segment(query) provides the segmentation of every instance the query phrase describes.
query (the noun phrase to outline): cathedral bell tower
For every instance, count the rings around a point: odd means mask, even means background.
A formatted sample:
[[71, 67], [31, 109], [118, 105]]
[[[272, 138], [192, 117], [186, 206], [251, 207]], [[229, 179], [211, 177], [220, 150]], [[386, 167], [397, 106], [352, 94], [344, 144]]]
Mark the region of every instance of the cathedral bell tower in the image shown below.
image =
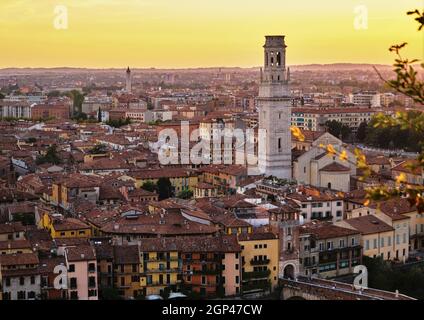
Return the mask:
[[129, 67], [128, 67], [126, 71], [126, 91], [127, 93], [131, 93], [132, 89], [132, 84], [131, 71]]
[[285, 59], [286, 57], [286, 48], [284, 36], [267, 36], [264, 47], [264, 66], [261, 70], [261, 81], [259, 89], [258, 103], [259, 115], [259, 128], [261, 132], [259, 138], [258, 166], [261, 172], [267, 176], [271, 175], [280, 178], [291, 179], [292, 175], [291, 144], [291, 134], [290, 130], [291, 120], [291, 110], [292, 100], [288, 86], [289, 80], [289, 69], [286, 69]]

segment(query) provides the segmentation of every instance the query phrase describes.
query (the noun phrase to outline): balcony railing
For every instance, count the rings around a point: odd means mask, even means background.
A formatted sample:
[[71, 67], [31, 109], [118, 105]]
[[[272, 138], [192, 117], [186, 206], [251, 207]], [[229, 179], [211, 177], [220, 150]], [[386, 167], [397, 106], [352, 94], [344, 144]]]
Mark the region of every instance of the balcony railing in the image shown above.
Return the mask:
[[217, 275], [221, 273], [221, 270], [215, 269], [209, 269], [205, 270], [193, 270], [193, 274], [210, 275]]
[[178, 272], [181, 270], [178, 268], [147, 268], [141, 273], [171, 273]]
[[270, 259], [258, 259], [260, 260], [251, 259], [250, 262], [251, 265], [266, 265], [270, 263]]
[[270, 275], [271, 271], [268, 269], [269, 270], [262, 271], [244, 272], [242, 275], [243, 281], [245, 281], [253, 279], [257, 279], [266, 278]]

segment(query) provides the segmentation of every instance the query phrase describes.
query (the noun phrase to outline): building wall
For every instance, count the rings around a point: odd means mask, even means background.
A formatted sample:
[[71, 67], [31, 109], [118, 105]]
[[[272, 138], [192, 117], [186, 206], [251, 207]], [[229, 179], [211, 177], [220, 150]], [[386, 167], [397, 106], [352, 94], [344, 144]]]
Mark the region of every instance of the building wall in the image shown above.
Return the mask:
[[[271, 283], [271, 288], [273, 289], [277, 286], [278, 282], [279, 262], [279, 243], [278, 239], [268, 239], [264, 240], [260, 240], [238, 241], [242, 248], [242, 272], [251, 272], [255, 271], [255, 268], [262, 267], [266, 267], [270, 272], [268, 279]], [[250, 261], [256, 259], [260, 260], [260, 256], [266, 256], [267, 260], [268, 258], [270, 263], [262, 265], [253, 265]], [[243, 282], [246, 279], [242, 278]]]
[[[78, 300], [98, 300], [97, 283], [97, 263], [95, 259], [91, 261], [77, 261], [75, 262], [71, 261], [67, 261], [68, 273], [68, 289], [69, 297], [71, 297], [71, 292], [75, 290], [78, 294]], [[71, 278], [77, 278], [77, 289], [71, 289], [70, 284]], [[96, 286], [92, 288], [89, 288], [89, 277], [95, 277]], [[95, 263], [94, 272], [89, 272], [88, 267], [90, 263]], [[69, 265], [75, 264], [75, 272], [69, 272]], [[96, 290], [96, 295], [89, 297], [89, 290]]]
[[25, 280], [23, 285], [20, 284], [20, 277], [10, 277], [10, 286], [6, 286], [5, 277], [3, 280], [3, 296], [10, 294], [10, 300], [18, 300], [18, 292], [25, 292], [25, 300], [29, 299], [28, 293], [32, 292], [35, 294], [35, 298], [39, 298], [41, 291], [41, 279], [40, 275], [34, 274], [33, 277], [34, 283], [31, 284], [31, 276], [25, 275], [21, 277]]
[[240, 288], [241, 284], [241, 257], [240, 253], [225, 253], [223, 261], [223, 265], [225, 265], [225, 270], [222, 271], [222, 275], [225, 279], [224, 287], [225, 291], [225, 296], [232, 296], [237, 295], [241, 292]]

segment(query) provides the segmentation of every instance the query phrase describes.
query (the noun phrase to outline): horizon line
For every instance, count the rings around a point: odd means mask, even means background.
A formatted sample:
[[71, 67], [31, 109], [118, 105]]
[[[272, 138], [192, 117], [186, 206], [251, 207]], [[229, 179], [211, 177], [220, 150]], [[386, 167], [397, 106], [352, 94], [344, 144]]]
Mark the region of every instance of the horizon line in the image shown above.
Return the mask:
[[[188, 67], [134, 67], [128, 66], [132, 70], [150, 70], [154, 69], [159, 70], [176, 70], [199, 69], [259, 69], [264, 66], [252, 66], [248, 67], [236, 66], [203, 66], [194, 67], [196, 66]], [[8, 67], [0, 67], [0, 70], [17, 69], [76, 69], [99, 70], [114, 70], [127, 69], [128, 65], [124, 67], [94, 67], [72, 66], [52, 66], [48, 67], [42, 66], [36, 66], [32, 67], [28, 66], [24, 67], [18, 67], [14, 66]], [[335, 62], [333, 63], [311, 63], [299, 64], [287, 65], [288, 68], [294, 67], [315, 66], [347, 65], [363, 65], [392, 67], [391, 64], [378, 63], [358, 62], [359, 63], [351, 62]]]

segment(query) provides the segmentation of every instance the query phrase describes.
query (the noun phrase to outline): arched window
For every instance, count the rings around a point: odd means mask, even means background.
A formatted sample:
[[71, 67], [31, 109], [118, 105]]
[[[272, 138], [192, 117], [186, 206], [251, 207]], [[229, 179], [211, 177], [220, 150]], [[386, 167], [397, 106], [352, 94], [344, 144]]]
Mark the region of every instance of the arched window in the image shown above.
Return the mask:
[[328, 185], [328, 189], [331, 189], [331, 183], [329, 181]]
[[281, 56], [280, 52], [277, 52], [276, 59], [277, 57], [277, 60], [276, 65], [279, 66], [281, 65]]

